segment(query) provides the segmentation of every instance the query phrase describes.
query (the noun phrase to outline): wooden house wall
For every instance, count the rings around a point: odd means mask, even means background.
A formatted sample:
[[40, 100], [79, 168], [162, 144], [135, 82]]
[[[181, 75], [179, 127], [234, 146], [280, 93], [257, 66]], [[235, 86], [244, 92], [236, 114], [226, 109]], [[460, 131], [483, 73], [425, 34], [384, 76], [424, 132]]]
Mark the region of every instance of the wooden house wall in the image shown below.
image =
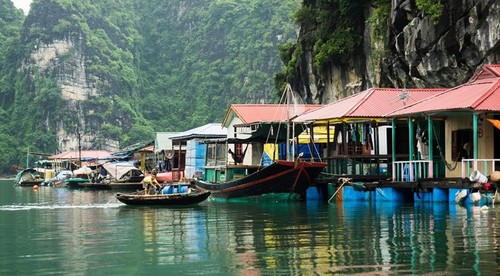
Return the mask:
[[[455, 160], [452, 160], [452, 132], [461, 129], [472, 129], [473, 127], [472, 120], [474, 115], [470, 114], [471, 115], [448, 117], [445, 123], [445, 154], [447, 162], [453, 164]], [[490, 159], [494, 158], [494, 138], [492, 125], [485, 120], [483, 115], [481, 115], [478, 125], [478, 132], [482, 132], [481, 137], [478, 137], [478, 159]], [[461, 177], [462, 171], [461, 162], [460, 161], [454, 171], [446, 170], [446, 177]], [[473, 141], [470, 141], [470, 158], [473, 158]]]

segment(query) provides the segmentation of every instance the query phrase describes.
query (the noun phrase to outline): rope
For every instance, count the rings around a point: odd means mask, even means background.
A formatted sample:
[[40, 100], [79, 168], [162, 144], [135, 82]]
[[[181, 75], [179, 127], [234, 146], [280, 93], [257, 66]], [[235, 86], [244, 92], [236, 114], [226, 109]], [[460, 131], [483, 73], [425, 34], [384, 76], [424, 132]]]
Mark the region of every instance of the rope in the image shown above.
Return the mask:
[[480, 193], [481, 197], [488, 199], [490, 199], [492, 202], [492, 206], [494, 206], [495, 200], [497, 195], [498, 189], [496, 189], [494, 195], [490, 196], [488, 196], [484, 194], [481, 193], [481, 195]]
[[[458, 160], [460, 156], [458, 156], [453, 165], [447, 162], [442, 152], [441, 148], [439, 144], [439, 139], [438, 139], [436, 130], [434, 126], [433, 121], [431, 121], [431, 123], [433, 130], [434, 136], [437, 143], [437, 147], [442, 161], [446, 167], [449, 171], [454, 171], [456, 168], [458, 164]], [[432, 150], [431, 148], [430, 150]]]

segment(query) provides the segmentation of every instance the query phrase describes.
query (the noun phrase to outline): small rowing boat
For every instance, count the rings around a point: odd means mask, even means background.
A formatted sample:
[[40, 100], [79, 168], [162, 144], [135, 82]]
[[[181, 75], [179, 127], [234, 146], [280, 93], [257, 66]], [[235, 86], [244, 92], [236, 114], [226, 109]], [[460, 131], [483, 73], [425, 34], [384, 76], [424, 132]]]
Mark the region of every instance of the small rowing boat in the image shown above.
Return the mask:
[[[156, 194], [145, 194], [143, 190], [135, 193], [129, 194], [117, 193], [115, 196], [119, 201], [128, 205], [143, 205], [166, 206], [181, 206], [201, 203], [209, 197], [211, 193], [208, 191], [204, 191], [194, 188], [187, 188], [183, 189], [182, 186], [178, 186], [179, 188], [174, 188], [170, 185], [163, 188], [161, 192]], [[177, 192], [178, 189], [182, 192]]]

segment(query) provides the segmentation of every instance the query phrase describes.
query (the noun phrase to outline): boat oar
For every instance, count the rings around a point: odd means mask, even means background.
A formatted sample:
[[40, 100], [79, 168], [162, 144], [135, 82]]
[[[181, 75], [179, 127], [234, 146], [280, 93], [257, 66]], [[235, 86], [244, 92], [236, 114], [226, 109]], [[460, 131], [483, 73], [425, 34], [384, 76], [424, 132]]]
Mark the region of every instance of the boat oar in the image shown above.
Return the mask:
[[331, 197], [328, 201], [328, 203], [331, 203], [331, 201], [342, 188], [345, 184], [349, 182], [351, 180], [348, 178], [340, 178], [338, 179], [342, 181], [342, 183], [339, 187]]

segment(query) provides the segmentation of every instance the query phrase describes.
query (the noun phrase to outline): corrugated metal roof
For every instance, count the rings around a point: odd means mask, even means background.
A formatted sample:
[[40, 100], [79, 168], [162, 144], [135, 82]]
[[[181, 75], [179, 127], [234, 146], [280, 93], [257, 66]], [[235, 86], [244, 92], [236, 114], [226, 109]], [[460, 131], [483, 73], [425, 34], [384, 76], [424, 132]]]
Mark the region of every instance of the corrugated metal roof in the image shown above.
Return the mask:
[[219, 123], [210, 123], [205, 125], [195, 128], [170, 136], [170, 140], [185, 140], [197, 138], [223, 138], [227, 137], [227, 129], [222, 127]]
[[77, 150], [73, 151], [68, 151], [54, 155], [47, 157], [52, 160], [59, 159], [77, 159], [81, 157], [83, 159], [94, 158], [98, 159], [107, 157], [111, 155], [111, 153], [107, 151], [103, 150], [83, 150], [80, 152]]
[[487, 78], [485, 79], [479, 78], [473, 81], [450, 89], [390, 113], [386, 115], [393, 116], [397, 116], [426, 113], [434, 113], [454, 111], [470, 111], [474, 110], [479, 111], [500, 111], [500, 77], [495, 78]]
[[371, 88], [346, 98], [339, 100], [321, 108], [304, 114], [296, 118], [294, 122], [318, 121], [322, 121], [346, 118], [383, 118], [389, 112], [391, 112], [411, 103], [414, 103], [420, 100], [439, 93], [445, 90], [444, 88], [430, 89], [405, 89], [408, 93], [408, 97], [404, 101], [401, 97], [404, 89], [399, 88]]
[[232, 120], [236, 116], [245, 124], [260, 122], [270, 122], [283, 121], [288, 119], [288, 115], [292, 117], [299, 114], [322, 107], [322, 105], [305, 104], [293, 105], [291, 110], [286, 104], [232, 104], [228, 110], [222, 123], [222, 125], [226, 127]]
[[484, 79], [500, 77], [500, 64], [489, 64], [485, 65], [477, 72], [474, 75], [469, 81], [470, 82], [471, 82]]

